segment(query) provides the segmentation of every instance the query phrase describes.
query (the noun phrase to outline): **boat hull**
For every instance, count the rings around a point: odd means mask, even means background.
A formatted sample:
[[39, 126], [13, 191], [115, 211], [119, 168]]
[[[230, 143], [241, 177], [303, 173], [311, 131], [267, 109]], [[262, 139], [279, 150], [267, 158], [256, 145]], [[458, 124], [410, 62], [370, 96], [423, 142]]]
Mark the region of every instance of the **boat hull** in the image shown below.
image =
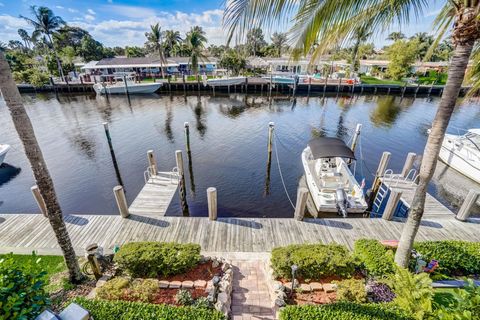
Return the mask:
[[[336, 202], [335, 193], [328, 193], [322, 192], [320, 187], [318, 184], [318, 179], [316, 179], [314, 173], [310, 167], [308, 157], [309, 159], [310, 149], [307, 147], [302, 153], [302, 163], [304, 168], [306, 181], [309, 190], [316, 208], [318, 212], [338, 212], [337, 204]], [[355, 205], [351, 205], [346, 208], [347, 213], [361, 213], [365, 212], [367, 208], [367, 204], [363, 197], [363, 192], [359, 203], [355, 202]], [[344, 168], [348, 168], [344, 160], [340, 158], [336, 159]], [[360, 186], [355, 182], [355, 188], [359, 195], [361, 192]], [[350, 172], [347, 172], [352, 176], [349, 178], [354, 179]]]
[[[150, 94], [156, 92], [162, 85], [162, 83], [150, 83], [146, 84], [141, 82], [140, 84], [128, 85], [128, 94]], [[125, 86], [121, 85], [107, 85], [104, 87], [98, 83], [94, 85], [94, 89], [97, 94], [105, 94], [106, 92], [109, 94], [125, 94], [126, 90]]]
[[2, 165], [9, 150], [10, 150], [10, 146], [8, 145], [0, 145], [0, 165]]
[[244, 77], [230, 77], [230, 78], [210, 79], [206, 80], [206, 84], [210, 86], [221, 86], [240, 85], [246, 83], [246, 78]]
[[478, 183], [480, 183], [480, 158], [468, 154], [468, 152], [462, 152], [461, 148], [459, 148], [455, 145], [455, 141], [458, 136], [452, 135], [446, 135], [441, 148], [439, 155], [440, 160], [463, 175], [469, 178]]

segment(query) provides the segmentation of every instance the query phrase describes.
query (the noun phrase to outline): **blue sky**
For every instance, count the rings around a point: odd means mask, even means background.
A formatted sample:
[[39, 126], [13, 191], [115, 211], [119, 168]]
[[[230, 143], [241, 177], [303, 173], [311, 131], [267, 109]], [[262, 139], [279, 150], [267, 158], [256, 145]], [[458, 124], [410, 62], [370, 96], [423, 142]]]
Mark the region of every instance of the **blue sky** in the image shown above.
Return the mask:
[[[143, 45], [145, 39], [144, 34], [148, 29], [150, 24], [159, 22], [163, 29], [174, 29], [179, 30], [183, 33], [187, 32], [191, 26], [198, 25], [202, 26], [207, 33], [209, 43], [218, 44], [225, 44], [225, 34], [222, 27], [223, 1], [219, 0], [200, 1], [190, 0], [159, 0], [155, 1], [101, 0], [86, 0], [82, 1], [66, 0], [43, 0], [39, 1], [23, 0], [0, 0], [0, 41], [7, 42], [12, 39], [18, 39], [17, 28], [31, 29], [19, 15], [30, 16], [29, 9], [30, 5], [46, 6], [52, 9], [56, 15], [62, 16], [67, 23], [81, 27], [89, 31], [96, 39], [109, 46]], [[428, 32], [432, 30], [431, 25], [434, 17], [446, 0], [430, 0], [432, 4], [429, 11], [417, 20], [413, 19], [410, 25], [400, 30], [409, 36], [417, 32], [424, 31]], [[389, 31], [399, 31], [398, 27], [394, 26], [386, 32], [375, 36], [372, 40], [378, 48], [388, 43], [385, 38]], [[272, 30], [284, 32], [288, 30]]]

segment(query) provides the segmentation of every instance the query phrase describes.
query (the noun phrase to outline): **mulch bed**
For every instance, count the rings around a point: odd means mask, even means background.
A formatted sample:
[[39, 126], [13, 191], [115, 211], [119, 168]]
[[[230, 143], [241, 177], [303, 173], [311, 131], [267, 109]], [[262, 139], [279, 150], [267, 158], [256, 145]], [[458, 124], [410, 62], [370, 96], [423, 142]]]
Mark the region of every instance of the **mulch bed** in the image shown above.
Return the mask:
[[83, 296], [87, 296], [94, 287], [95, 289], [96, 281], [97, 280], [88, 278], [82, 284], [76, 285], [71, 288], [65, 289], [61, 289], [49, 295], [52, 302], [50, 309], [58, 313], [62, 311], [68, 304], [69, 301], [76, 297]]
[[[158, 293], [155, 297], [154, 301], [150, 302], [156, 304], [161, 304], [178, 305], [175, 300], [175, 296], [177, 293], [179, 289], [160, 289]], [[200, 297], [207, 297], [208, 295], [209, 294], [205, 292], [205, 289], [182, 289], [189, 291], [192, 295], [192, 299], [196, 299]]]
[[160, 280], [175, 281], [188, 281], [203, 280], [208, 281], [212, 279], [216, 275], [222, 275], [221, 266], [213, 267], [212, 261], [210, 261], [205, 263], [201, 263], [186, 273], [172, 276], [161, 277], [157, 278]]
[[287, 304], [292, 305], [318, 304], [328, 304], [336, 301], [336, 292], [327, 293], [323, 290], [321, 291], [306, 292], [304, 293], [294, 292], [293, 296], [287, 299]]

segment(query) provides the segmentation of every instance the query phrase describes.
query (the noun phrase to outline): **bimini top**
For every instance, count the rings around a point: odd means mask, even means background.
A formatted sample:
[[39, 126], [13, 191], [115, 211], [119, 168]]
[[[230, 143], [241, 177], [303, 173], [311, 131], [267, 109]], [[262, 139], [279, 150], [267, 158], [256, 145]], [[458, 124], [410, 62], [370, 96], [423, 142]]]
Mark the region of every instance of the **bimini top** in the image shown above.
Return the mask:
[[308, 144], [312, 153], [312, 154], [315, 159], [324, 158], [340, 157], [343, 158], [355, 159], [354, 153], [341, 139], [328, 137], [321, 137], [310, 140]]

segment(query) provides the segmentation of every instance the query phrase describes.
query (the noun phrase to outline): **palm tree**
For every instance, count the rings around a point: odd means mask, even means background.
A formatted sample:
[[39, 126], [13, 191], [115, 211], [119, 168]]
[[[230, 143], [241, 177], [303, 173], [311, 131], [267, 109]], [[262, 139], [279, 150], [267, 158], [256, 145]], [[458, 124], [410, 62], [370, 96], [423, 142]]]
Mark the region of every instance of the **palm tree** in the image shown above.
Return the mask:
[[171, 30], [167, 30], [165, 31], [164, 40], [165, 52], [168, 57], [169, 55], [169, 57], [173, 55], [175, 50], [175, 47], [179, 45], [182, 40], [181, 36], [179, 31]]
[[191, 28], [190, 32], [188, 32], [185, 41], [190, 52], [190, 59], [191, 69], [196, 76], [198, 73], [198, 60], [205, 58], [203, 52], [205, 48], [205, 44], [207, 41], [205, 33], [201, 27], [196, 26]]
[[[315, 60], [328, 48], [348, 41], [352, 32], [370, 21], [373, 30], [383, 31], [394, 23], [402, 25], [409, 22], [409, 17], [423, 17], [423, 11], [433, 4], [429, 1], [407, 0], [367, 0], [363, 1], [341, 0], [327, 0], [318, 2], [289, 0], [229, 0], [227, 4], [224, 19], [229, 32], [229, 40], [235, 34], [241, 38], [243, 32], [255, 25], [272, 25], [273, 20], [283, 20], [285, 15], [293, 17], [292, 38], [297, 40], [296, 48], [304, 54], [308, 53], [314, 43], [318, 43], [311, 60]], [[425, 148], [419, 174], [419, 181], [406, 223], [405, 223], [395, 258], [396, 264], [407, 267], [414, 240], [419, 228], [424, 211], [427, 186], [433, 175], [443, 139], [457, 100], [473, 48], [480, 38], [480, 24], [479, 20], [480, 0], [465, 1], [461, 0], [448, 0], [437, 18], [437, 27], [439, 39], [446, 33], [451, 33], [454, 49], [448, 70], [448, 78], [432, 126]]]
[[396, 41], [401, 40], [406, 38], [405, 34], [404, 34], [401, 32], [393, 32], [388, 35], [387, 40]]
[[145, 35], [147, 38], [147, 45], [151, 46], [156, 53], [158, 54], [161, 68], [160, 67], [161, 71], [162, 78], [164, 78], [164, 71], [163, 67], [166, 63], [165, 55], [164, 51], [163, 42], [164, 32], [161, 31], [161, 26], [160, 28], [159, 23], [150, 26], [151, 30], [150, 32], [146, 32]]
[[34, 6], [29, 7], [34, 18], [32, 19], [23, 16], [19, 16], [24, 19], [35, 28], [31, 38], [35, 39], [44, 34], [48, 39], [49, 46], [53, 52], [56, 60], [59, 73], [62, 81], [65, 79], [61, 63], [56, 50], [55, 45], [52, 39], [53, 33], [61, 27], [66, 24], [61, 17], [55, 16], [51, 9], [41, 6], [40, 7]]
[[13, 79], [8, 63], [5, 58], [4, 53], [0, 50], [0, 89], [10, 113], [15, 127], [24, 147], [26, 154], [31, 166], [37, 185], [46, 205], [48, 218], [63, 254], [69, 273], [69, 278], [72, 283], [79, 283], [83, 278], [66, 226], [63, 219], [62, 212], [55, 191], [53, 183], [36, 138], [31, 122], [22, 102], [22, 98]]
[[287, 42], [287, 34], [285, 33], [280, 33], [276, 32], [272, 34], [271, 39], [273, 45], [276, 50], [276, 54], [279, 58], [281, 56], [282, 52], [282, 50], [285, 46]]
[[18, 33], [24, 43], [26, 48], [30, 49], [31, 42], [31, 38], [26, 30], [22, 29], [18, 29]]
[[362, 25], [358, 28], [353, 31], [353, 36], [352, 36], [354, 43], [352, 49], [350, 73], [351, 75], [355, 73], [357, 73], [359, 67], [358, 58], [358, 52], [361, 44], [368, 40], [372, 34], [370, 27], [371, 27], [370, 23], [366, 23], [365, 25]]

